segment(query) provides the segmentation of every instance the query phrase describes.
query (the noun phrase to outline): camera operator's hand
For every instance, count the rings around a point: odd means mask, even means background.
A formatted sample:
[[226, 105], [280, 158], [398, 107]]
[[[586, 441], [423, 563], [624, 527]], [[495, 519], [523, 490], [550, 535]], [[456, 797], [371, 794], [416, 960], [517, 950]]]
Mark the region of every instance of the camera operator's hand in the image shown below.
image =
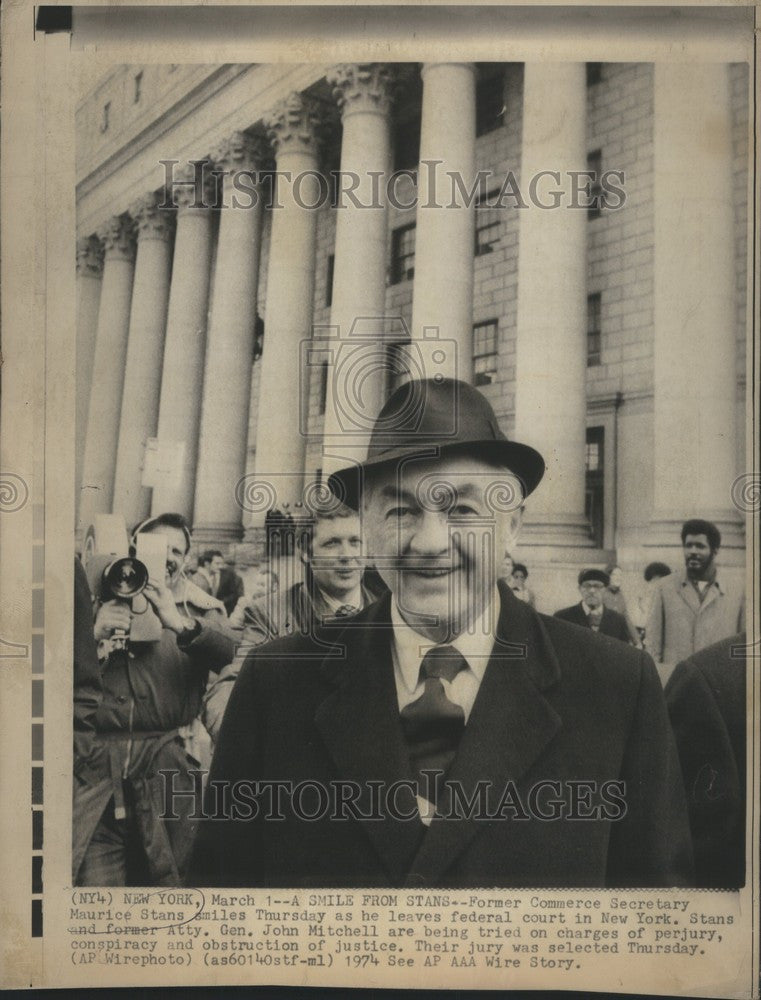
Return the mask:
[[96, 616], [94, 626], [94, 636], [96, 641], [108, 639], [118, 630], [129, 634], [132, 618], [132, 612], [129, 604], [119, 600], [111, 600], [101, 605]]
[[173, 593], [165, 583], [151, 577], [143, 592], [155, 611], [164, 627], [174, 631], [179, 634], [195, 623], [191, 622], [182, 615], [177, 607]]

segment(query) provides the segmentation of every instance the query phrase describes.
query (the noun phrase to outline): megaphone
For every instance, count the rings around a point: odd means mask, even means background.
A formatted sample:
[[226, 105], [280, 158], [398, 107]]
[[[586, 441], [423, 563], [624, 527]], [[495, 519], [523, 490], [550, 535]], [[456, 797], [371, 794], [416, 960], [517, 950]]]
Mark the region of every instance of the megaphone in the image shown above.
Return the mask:
[[[113, 633], [112, 640], [115, 647], [124, 648], [128, 637], [131, 642], [157, 641], [161, 637], [162, 625], [143, 593], [151, 572], [145, 562], [130, 553], [128, 537], [124, 518], [117, 514], [96, 515], [95, 520], [86, 533], [82, 556], [82, 561], [92, 594], [100, 603], [114, 599], [131, 603], [133, 616], [129, 635]], [[156, 562], [163, 576], [166, 554], [166, 543], [158, 542], [162, 547], [161, 552], [150, 552], [151, 562]], [[160, 555], [160, 564], [155, 557]]]

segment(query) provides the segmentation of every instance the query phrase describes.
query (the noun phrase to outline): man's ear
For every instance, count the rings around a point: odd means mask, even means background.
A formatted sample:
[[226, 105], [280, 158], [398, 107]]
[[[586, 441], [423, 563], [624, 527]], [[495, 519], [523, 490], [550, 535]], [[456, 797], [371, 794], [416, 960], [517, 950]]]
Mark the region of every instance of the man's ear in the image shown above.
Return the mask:
[[510, 513], [510, 517], [507, 542], [506, 547], [506, 551], [511, 552], [515, 546], [518, 537], [520, 533], [525, 507], [522, 505]]

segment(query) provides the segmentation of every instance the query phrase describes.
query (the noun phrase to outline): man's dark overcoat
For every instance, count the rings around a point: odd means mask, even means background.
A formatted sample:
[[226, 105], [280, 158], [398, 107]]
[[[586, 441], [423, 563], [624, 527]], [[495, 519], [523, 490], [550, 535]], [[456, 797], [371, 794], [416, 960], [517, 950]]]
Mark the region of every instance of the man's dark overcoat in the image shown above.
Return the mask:
[[[400, 723], [391, 652], [390, 599], [389, 594], [341, 626], [325, 627], [313, 636], [294, 635], [260, 646], [248, 656], [232, 694], [215, 753], [206, 807], [210, 815], [221, 800], [222, 783], [286, 781], [302, 787], [300, 803], [281, 795], [282, 819], [273, 819], [269, 791], [254, 800], [257, 785], [226, 786], [244, 805], [238, 819], [222, 806], [219, 818], [201, 822], [187, 881], [189, 885], [299, 887], [539, 887], [670, 886], [691, 884], [692, 859], [682, 781], [661, 687], [651, 658], [632, 647], [536, 612], [503, 586], [496, 642], [448, 778], [471, 797], [484, 781], [489, 797], [488, 813], [508, 795], [504, 818], [435, 819], [427, 830], [416, 815], [413, 793], [403, 784], [395, 805], [414, 818], [402, 820], [377, 807], [379, 792], [412, 775]], [[538, 813], [553, 814], [552, 801], [579, 793], [571, 782], [622, 782], [626, 813], [621, 819], [541, 819]], [[357, 817], [344, 807], [332, 819], [316, 785], [335, 790], [339, 779], [345, 789], [358, 788]], [[246, 800], [260, 807], [259, 814], [245, 820]], [[595, 793], [586, 799], [586, 813], [601, 801]]]
[[[600, 622], [599, 633], [618, 639], [624, 642], [630, 642], [630, 633], [624, 616], [610, 608], [603, 606], [602, 616]], [[591, 628], [581, 602], [555, 612], [555, 617], [586, 628]]]

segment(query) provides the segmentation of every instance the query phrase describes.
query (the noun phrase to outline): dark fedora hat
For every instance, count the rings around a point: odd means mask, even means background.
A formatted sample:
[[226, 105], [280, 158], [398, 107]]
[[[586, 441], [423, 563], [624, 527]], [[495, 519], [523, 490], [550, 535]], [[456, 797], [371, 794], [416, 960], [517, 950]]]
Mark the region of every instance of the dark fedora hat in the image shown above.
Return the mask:
[[335, 496], [352, 509], [359, 509], [363, 477], [366, 472], [412, 458], [435, 458], [453, 454], [467, 454], [503, 465], [519, 478], [525, 498], [537, 487], [545, 471], [545, 461], [536, 450], [527, 445], [508, 440], [499, 428], [493, 409], [483, 394], [466, 382], [439, 376], [430, 379], [409, 381], [395, 391], [383, 407], [374, 424], [365, 461], [338, 471], [329, 476], [328, 485]]
[[581, 571], [578, 576], [578, 582], [579, 586], [586, 582], [599, 582], [606, 586], [609, 584], [609, 575], [603, 570], [592, 568], [586, 568]]

